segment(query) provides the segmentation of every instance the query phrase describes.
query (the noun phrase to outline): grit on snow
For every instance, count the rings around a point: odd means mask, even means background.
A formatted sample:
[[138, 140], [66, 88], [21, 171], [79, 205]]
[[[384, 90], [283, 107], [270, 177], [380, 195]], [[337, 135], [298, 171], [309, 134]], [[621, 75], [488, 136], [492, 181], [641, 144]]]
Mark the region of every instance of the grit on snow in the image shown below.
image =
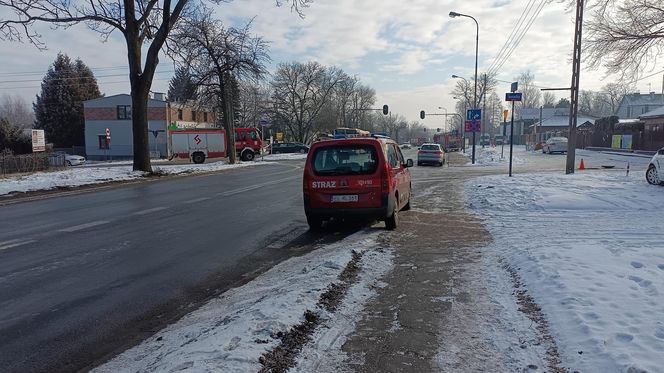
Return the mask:
[[553, 174], [522, 174], [509, 179], [505, 176], [485, 176], [465, 183], [466, 194], [472, 208], [483, 217], [495, 241], [488, 249], [501, 255], [519, 275], [547, 318], [563, 359], [563, 365], [574, 371], [612, 372], [623, 371], [660, 371], [664, 365], [664, 199], [664, 188], [647, 184], [641, 172], [626, 176], [624, 171], [586, 171], [571, 175]]
[[[119, 181], [125, 181], [138, 179], [146, 177], [146, 173], [138, 171], [133, 171], [131, 166], [114, 166], [110, 167], [73, 167], [62, 171], [44, 172], [39, 172], [23, 176], [14, 176], [0, 179], [0, 195], [6, 195], [12, 193], [54, 189], [61, 187], [73, 187]], [[248, 162], [231, 165], [223, 161], [213, 162], [214, 163], [169, 165], [165, 167], [153, 167], [153, 171], [170, 175], [211, 172], [262, 164], [254, 162]]]
[[[476, 144], [475, 155], [475, 166], [500, 166], [509, 164], [510, 149], [509, 145], [499, 146], [494, 147], [490, 146], [483, 147]], [[524, 158], [526, 151], [525, 146], [521, 145], [514, 145], [513, 150], [513, 158], [512, 160], [513, 164], [522, 164], [526, 163]], [[472, 158], [472, 146], [468, 146], [462, 154], [470, 159]]]
[[[126, 351], [109, 362], [95, 369], [94, 372], [161, 372], [182, 371], [255, 372], [261, 369], [259, 358], [267, 351], [278, 345], [280, 341], [275, 335], [301, 323], [306, 309], [321, 312], [324, 322], [328, 321], [332, 327], [348, 328], [349, 322], [346, 318], [338, 319], [316, 306], [320, 296], [335, 281], [352, 257], [352, 250], [363, 253], [358, 281], [350, 288], [341, 308], [351, 300], [352, 306], [359, 310], [372, 295], [379, 278], [391, 267], [392, 255], [390, 250], [378, 248], [377, 237], [379, 232], [369, 233], [361, 231], [335, 244], [324, 246], [303, 256], [292, 258], [276, 266], [247, 284], [229, 291], [156, 334], [139, 345]], [[317, 353], [313, 351], [304, 355]]]

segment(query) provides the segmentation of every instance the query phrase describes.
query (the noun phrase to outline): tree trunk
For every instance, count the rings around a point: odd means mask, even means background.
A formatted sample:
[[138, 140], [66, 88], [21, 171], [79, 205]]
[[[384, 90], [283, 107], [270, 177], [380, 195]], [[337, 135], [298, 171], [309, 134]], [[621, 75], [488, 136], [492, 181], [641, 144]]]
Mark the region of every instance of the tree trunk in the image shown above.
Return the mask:
[[222, 83], [221, 92], [221, 105], [223, 112], [223, 125], [227, 134], [227, 144], [229, 163], [234, 165], [237, 161], [237, 153], [235, 147], [235, 137], [233, 117], [232, 91], [230, 88], [230, 74], [226, 72], [220, 75], [220, 79]]
[[148, 88], [138, 86], [137, 89], [132, 89], [131, 95], [132, 97], [132, 118], [133, 140], [133, 169], [137, 171], [151, 172], [151, 166], [149, 152], [148, 121]]

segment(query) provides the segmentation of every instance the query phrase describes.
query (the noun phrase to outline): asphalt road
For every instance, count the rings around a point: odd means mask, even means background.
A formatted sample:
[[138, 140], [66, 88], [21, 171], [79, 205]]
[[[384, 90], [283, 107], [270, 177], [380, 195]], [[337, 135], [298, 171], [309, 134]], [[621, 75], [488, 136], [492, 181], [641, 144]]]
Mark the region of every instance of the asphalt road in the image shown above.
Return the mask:
[[249, 279], [279, 261], [305, 251], [316, 242], [339, 239], [341, 235], [313, 236], [308, 231], [301, 206], [301, 161], [258, 166], [199, 176], [183, 177], [118, 187], [113, 189], [0, 206], [0, 311], [0, 372], [50, 371], [74, 371], [88, 368], [138, 342], [216, 294]]

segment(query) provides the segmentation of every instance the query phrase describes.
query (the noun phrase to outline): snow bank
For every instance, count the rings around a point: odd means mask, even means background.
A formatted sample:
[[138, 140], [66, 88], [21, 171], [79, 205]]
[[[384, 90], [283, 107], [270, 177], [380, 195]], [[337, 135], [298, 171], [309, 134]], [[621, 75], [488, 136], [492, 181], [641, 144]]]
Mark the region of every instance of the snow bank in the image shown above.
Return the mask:
[[[142, 178], [146, 176], [144, 172], [133, 171], [131, 166], [115, 166], [111, 167], [77, 167], [61, 171], [47, 172], [40, 172], [23, 176], [14, 176], [0, 179], [0, 196], [15, 192], [23, 192], [54, 189], [60, 187], [73, 187], [103, 183], [114, 181], [124, 181]], [[210, 172], [261, 164], [253, 162], [242, 163], [231, 165], [221, 162], [200, 164], [187, 164], [164, 167], [153, 166], [153, 171], [172, 175], [192, 173]]]
[[[475, 165], [468, 164], [467, 166], [498, 166], [509, 165], [509, 145], [506, 145], [503, 151], [500, 146], [493, 147], [489, 146], [483, 148], [480, 146], [476, 146]], [[526, 164], [524, 154], [526, 151], [524, 146], [520, 146], [515, 145], [513, 151], [513, 164]], [[467, 147], [467, 148], [465, 153], [460, 153], [470, 159], [472, 158], [472, 147]], [[501, 159], [501, 153], [503, 153], [503, 157]]]
[[490, 248], [503, 256], [520, 275], [548, 319], [562, 356], [564, 365], [579, 371], [659, 371], [664, 365], [664, 298], [661, 293], [664, 289], [664, 189], [648, 185], [640, 172], [626, 177], [624, 171], [587, 171], [572, 175], [552, 174], [526, 174], [513, 177], [497, 176], [482, 177], [466, 183], [466, 195], [473, 209], [484, 218], [494, 240]]
[[267, 272], [241, 287], [229, 291], [156, 334], [139, 345], [123, 353], [104, 365], [96, 368], [95, 372], [141, 371], [146, 372], [186, 370], [191, 371], [254, 372], [260, 369], [259, 356], [279, 344], [280, 340], [272, 337], [278, 332], [285, 332], [292, 326], [302, 322], [305, 309], [314, 310], [320, 296], [337, 277], [352, 258], [351, 250], [362, 252], [378, 247], [376, 240], [378, 233], [359, 232], [335, 244], [325, 246], [301, 257], [292, 258], [274, 267]]
[[[263, 156], [263, 159], [267, 161], [284, 160], [296, 160], [305, 159], [307, 158], [307, 154], [293, 153], [288, 153], [286, 154], [271, 154]], [[260, 160], [262, 158], [259, 156], [257, 156], [256, 160]]]

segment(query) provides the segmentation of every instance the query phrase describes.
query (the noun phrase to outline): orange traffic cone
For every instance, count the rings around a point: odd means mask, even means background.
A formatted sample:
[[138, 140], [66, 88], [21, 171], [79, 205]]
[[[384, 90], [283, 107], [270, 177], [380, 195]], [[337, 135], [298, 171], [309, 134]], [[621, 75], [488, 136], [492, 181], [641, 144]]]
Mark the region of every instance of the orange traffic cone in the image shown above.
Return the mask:
[[580, 167], [579, 165], [579, 170], [585, 170], [584, 160], [582, 159], [581, 158]]

